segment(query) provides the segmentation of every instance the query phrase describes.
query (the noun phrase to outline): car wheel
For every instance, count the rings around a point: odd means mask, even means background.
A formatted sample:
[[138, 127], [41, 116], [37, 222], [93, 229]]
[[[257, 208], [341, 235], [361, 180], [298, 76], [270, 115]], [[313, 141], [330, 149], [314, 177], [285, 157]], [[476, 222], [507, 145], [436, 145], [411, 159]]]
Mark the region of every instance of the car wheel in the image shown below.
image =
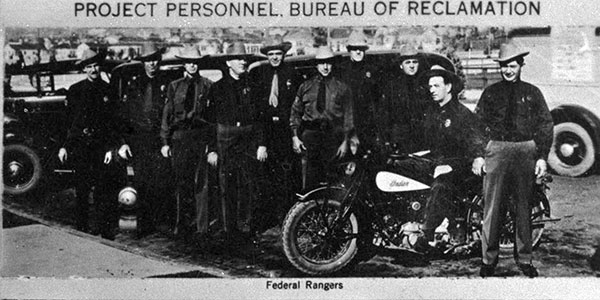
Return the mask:
[[579, 124], [571, 122], [558, 123], [554, 128], [554, 141], [549, 154], [548, 162], [553, 171], [560, 175], [574, 177], [583, 175], [591, 169], [595, 161], [595, 148], [594, 143], [588, 131]]
[[40, 159], [34, 150], [27, 146], [20, 144], [14, 144], [5, 146], [3, 154], [3, 171], [4, 193], [8, 195], [22, 195], [31, 191], [39, 186], [42, 175], [42, 167]]

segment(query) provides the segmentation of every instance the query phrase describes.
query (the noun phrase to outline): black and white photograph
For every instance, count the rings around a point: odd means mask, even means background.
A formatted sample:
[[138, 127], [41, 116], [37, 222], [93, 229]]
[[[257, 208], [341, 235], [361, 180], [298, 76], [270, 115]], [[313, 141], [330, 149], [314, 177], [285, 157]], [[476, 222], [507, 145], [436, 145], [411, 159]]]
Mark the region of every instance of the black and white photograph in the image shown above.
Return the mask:
[[600, 77], [600, 9], [591, 1], [371, 1], [116, 1], [1, 1], [0, 5], [2, 60], [2, 215], [0, 280], [10, 299], [129, 299], [134, 298], [267, 299], [595, 299], [600, 273]]

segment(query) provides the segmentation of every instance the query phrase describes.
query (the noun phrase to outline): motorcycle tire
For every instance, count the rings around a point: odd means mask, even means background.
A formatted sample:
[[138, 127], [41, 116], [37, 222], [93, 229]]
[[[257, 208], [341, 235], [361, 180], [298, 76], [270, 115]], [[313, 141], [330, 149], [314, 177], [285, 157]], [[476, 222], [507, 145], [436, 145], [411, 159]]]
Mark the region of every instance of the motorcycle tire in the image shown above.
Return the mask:
[[325, 199], [303, 202], [298, 202], [291, 208], [284, 220], [282, 230], [282, 242], [285, 255], [289, 262], [298, 270], [309, 275], [322, 275], [335, 273], [351, 265], [358, 252], [358, 242], [356, 237], [341, 239], [337, 234], [358, 234], [358, 222], [356, 216], [352, 213], [337, 232], [329, 232], [327, 227], [337, 217], [341, 205], [339, 201], [328, 199], [325, 204]]
[[26, 194], [37, 188], [40, 184], [43, 172], [41, 161], [37, 153], [28, 146], [20, 144], [12, 144], [4, 147], [3, 158], [3, 170], [4, 192], [5, 194], [15, 196]]

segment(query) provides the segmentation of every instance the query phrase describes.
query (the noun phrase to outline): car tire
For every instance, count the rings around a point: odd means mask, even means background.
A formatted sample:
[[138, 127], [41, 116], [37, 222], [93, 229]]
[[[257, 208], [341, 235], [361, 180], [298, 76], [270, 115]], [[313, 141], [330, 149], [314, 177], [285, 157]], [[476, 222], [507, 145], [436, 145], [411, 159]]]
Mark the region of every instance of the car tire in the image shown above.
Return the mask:
[[16, 196], [25, 194], [31, 192], [39, 186], [41, 181], [43, 171], [40, 159], [36, 152], [28, 146], [19, 144], [6, 145], [3, 151], [3, 172], [4, 194], [9, 195]]
[[594, 143], [590, 134], [583, 126], [573, 122], [565, 122], [554, 125], [554, 135], [553, 144], [548, 159], [548, 163], [550, 167], [556, 174], [566, 176], [575, 177], [584, 175], [593, 167], [595, 160], [595, 155], [596, 151]]

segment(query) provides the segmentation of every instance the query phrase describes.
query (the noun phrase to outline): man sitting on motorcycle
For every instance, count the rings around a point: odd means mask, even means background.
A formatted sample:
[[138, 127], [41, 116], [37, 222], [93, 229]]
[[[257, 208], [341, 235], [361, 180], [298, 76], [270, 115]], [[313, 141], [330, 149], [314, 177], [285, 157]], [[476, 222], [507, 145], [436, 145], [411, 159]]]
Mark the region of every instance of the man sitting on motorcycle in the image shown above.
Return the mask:
[[421, 83], [428, 86], [433, 101], [439, 105], [432, 105], [426, 112], [423, 128], [426, 142], [430, 149], [433, 163], [430, 170], [434, 170], [434, 180], [431, 186], [431, 191], [425, 209], [425, 218], [422, 230], [424, 234], [416, 241], [415, 250], [425, 253], [429, 253], [433, 250], [435, 229], [440, 225], [446, 216], [450, 221], [449, 229], [455, 227], [452, 209], [452, 201], [456, 191], [472, 173], [481, 176], [481, 169], [486, 141], [479, 121], [472, 112], [458, 101], [458, 94], [464, 87], [462, 81], [457, 75], [438, 66], [433, 66], [430, 70], [424, 73], [421, 78]]

